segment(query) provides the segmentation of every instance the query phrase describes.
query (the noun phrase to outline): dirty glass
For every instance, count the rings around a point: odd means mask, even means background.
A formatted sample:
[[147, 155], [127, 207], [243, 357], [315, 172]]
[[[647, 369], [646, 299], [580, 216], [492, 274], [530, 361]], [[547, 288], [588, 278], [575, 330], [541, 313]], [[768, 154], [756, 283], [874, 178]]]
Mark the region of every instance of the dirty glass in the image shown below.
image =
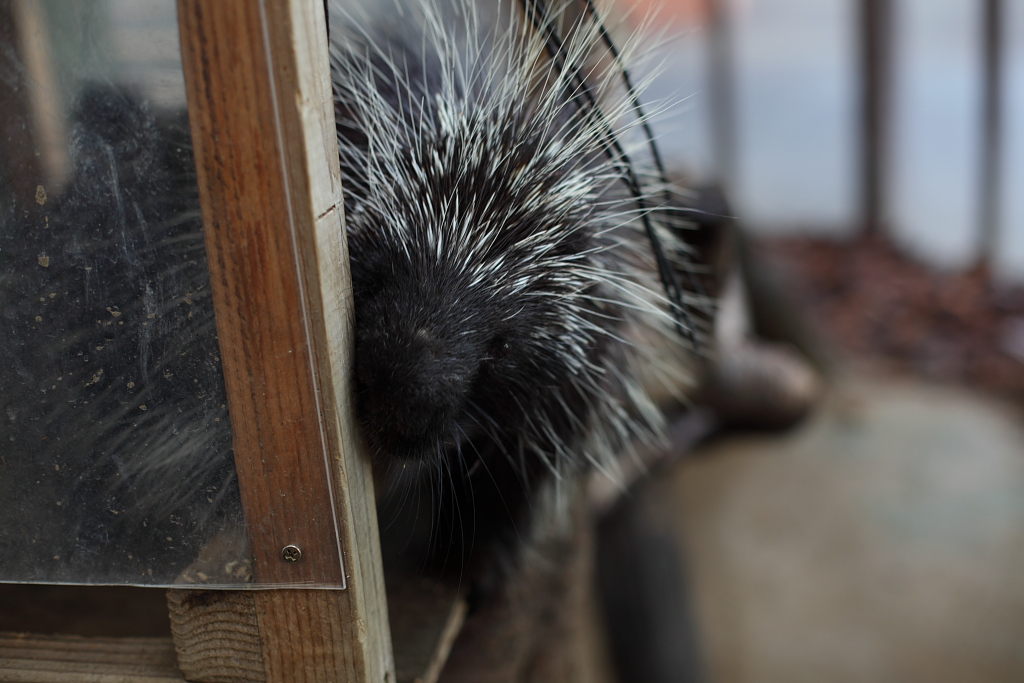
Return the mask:
[[173, 0], [0, 0], [0, 581], [164, 585], [194, 582], [229, 585], [252, 581], [231, 451], [231, 440], [198, 203]]

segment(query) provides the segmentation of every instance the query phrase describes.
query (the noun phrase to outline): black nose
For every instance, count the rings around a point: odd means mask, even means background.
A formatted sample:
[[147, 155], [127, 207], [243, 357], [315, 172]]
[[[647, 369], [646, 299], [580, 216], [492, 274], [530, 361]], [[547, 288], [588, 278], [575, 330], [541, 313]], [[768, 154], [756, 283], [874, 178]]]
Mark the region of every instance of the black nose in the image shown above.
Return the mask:
[[418, 327], [411, 329], [392, 329], [384, 333], [357, 337], [355, 362], [358, 396], [358, 416], [379, 455], [407, 458], [429, 457], [437, 454], [440, 447], [457, 437], [456, 418], [463, 405], [477, 359], [467, 346], [449, 342], [451, 337]]

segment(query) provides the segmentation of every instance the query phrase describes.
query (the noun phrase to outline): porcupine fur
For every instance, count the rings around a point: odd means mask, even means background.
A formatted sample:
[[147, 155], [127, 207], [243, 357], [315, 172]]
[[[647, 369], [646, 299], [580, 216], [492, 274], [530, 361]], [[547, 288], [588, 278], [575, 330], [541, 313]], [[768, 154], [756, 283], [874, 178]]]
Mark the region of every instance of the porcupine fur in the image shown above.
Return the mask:
[[[517, 4], [502, 5], [484, 22], [475, 4], [456, 1], [447, 13], [434, 3], [402, 4], [401, 23], [351, 31], [352, 20], [337, 12], [332, 27], [332, 67], [356, 315], [356, 400], [364, 435], [387, 481], [392, 508], [419, 508], [408, 500], [411, 490], [424, 495], [435, 515], [426, 550], [442, 563], [461, 568], [474, 553], [490, 556], [516, 547], [528, 534], [539, 489], [576, 487], [581, 472], [594, 467], [616, 477], [617, 459], [636, 440], [658, 436], [662, 417], [638, 379], [644, 373], [678, 389], [686, 369], [687, 345], [678, 335], [638, 213], [636, 199], [627, 191], [621, 158], [608, 154], [609, 134], [620, 140], [635, 125], [616, 65], [598, 63], [609, 56], [596, 17], [566, 11], [574, 6], [537, 10], [538, 23], [561, 28], [560, 64], [555, 65], [544, 32], [528, 22]], [[684, 247], [659, 225], [659, 236], [681, 270], [686, 268]], [[591, 89], [597, 108], [574, 101], [581, 86], [578, 77]], [[660, 364], [652, 348], [671, 348], [672, 361]]]
[[[543, 34], [507, 4], [486, 18], [467, 0], [456, 0], [449, 12], [433, 4], [405, 7], [400, 22], [365, 21], [332, 5], [331, 56], [356, 314], [355, 376], [357, 416], [381, 478], [385, 546], [438, 568], [462, 571], [474, 558], [516, 554], [542, 496], [578, 485], [580, 472], [595, 466], [614, 476], [616, 455], [635, 439], [655, 437], [661, 417], [635, 378], [657, 359], [646, 349], [661, 344], [678, 355], [660, 371], [676, 372], [685, 356], [639, 221], [640, 208], [623, 184], [622, 160], [607, 155], [607, 125], [618, 136], [632, 125], [614, 66], [599, 68], [601, 46], [596, 23], [571, 19], [562, 7], [540, 17], [564, 30], [562, 66], [554, 66]], [[73, 119], [74, 174], [66, 189], [46, 206], [6, 211], [0, 269], [14, 344], [7, 346], [17, 372], [4, 388], [5, 430], [14, 453], [52, 462], [29, 509], [6, 509], [8, 518], [40, 519], [49, 531], [71, 535], [54, 557], [22, 553], [20, 564], [51, 578], [50, 561], [130, 574], [159, 563], [172, 579], [180, 567], [166, 560], [170, 545], [185, 563], [237, 507], [226, 417], [192, 164], [182, 112], [153, 112], [128, 91], [104, 86], [85, 90]], [[5, 523], [0, 534], [3, 547], [32, 548], [25, 524]], [[601, 115], [573, 100], [579, 73], [598, 96]], [[68, 442], [89, 443], [88, 468], [68, 461]], [[75, 506], [79, 526], [61, 530], [60, 506]], [[124, 534], [138, 538], [141, 533], [170, 541], [125, 548]], [[658, 231], [682, 268], [684, 251], [668, 231]], [[110, 282], [97, 277], [101, 268], [120, 273]], [[407, 529], [426, 525], [425, 541]], [[18, 465], [12, 465], [7, 482], [17, 482]], [[47, 328], [57, 318], [69, 329]]]

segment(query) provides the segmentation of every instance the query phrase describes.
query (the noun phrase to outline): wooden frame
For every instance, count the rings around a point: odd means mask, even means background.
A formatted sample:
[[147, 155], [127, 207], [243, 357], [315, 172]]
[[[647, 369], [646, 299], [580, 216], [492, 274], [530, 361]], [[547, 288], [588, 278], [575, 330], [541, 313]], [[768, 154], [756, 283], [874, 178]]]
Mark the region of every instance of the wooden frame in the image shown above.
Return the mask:
[[[369, 461], [357, 453], [352, 413], [347, 400], [352, 308], [343, 226], [341, 185], [336, 146], [323, 4], [309, 1], [178, 0], [179, 31], [216, 318], [233, 432], [236, 467], [252, 550], [255, 582], [266, 585], [310, 584], [343, 587], [347, 590], [274, 590], [246, 595], [185, 593], [169, 597], [183, 669], [198, 660], [190, 650], [204, 650], [198, 663], [222, 670], [222, 662], [248, 661], [256, 670], [237, 672], [252, 681], [385, 681], [395, 679]], [[255, 639], [223, 638], [211, 663], [207, 621], [259, 636]], [[201, 666], [185, 675], [204, 677]], [[222, 622], [225, 608], [234, 619]], [[184, 636], [199, 631], [199, 641]]]

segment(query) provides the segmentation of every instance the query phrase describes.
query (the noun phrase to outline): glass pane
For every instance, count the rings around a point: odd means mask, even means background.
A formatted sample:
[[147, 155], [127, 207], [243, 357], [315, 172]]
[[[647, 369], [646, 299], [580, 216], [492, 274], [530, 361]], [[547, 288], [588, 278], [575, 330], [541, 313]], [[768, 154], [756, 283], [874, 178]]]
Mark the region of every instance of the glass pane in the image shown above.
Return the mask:
[[231, 439], [198, 205], [173, 0], [0, 0], [0, 427], [0, 581], [27, 581], [158, 585], [188, 582], [243, 584], [252, 579], [231, 450]]

